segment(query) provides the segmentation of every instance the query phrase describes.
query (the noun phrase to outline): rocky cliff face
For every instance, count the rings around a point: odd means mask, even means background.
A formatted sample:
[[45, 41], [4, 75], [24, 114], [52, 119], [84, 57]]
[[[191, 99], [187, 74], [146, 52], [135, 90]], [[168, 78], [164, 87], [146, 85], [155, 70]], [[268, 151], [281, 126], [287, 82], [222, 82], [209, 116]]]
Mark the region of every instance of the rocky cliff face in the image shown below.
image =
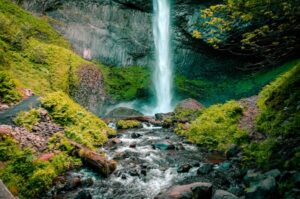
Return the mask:
[[[100, 60], [104, 64], [116, 66], [129, 66], [134, 65], [149, 66], [153, 66], [153, 53], [154, 55], [152, 28], [152, 1], [134, 0], [83, 0], [79, 1], [63, 0], [23, 0], [18, 2], [28, 10], [39, 13], [47, 14], [58, 21], [58, 23], [53, 23], [54, 27], [66, 37], [70, 40], [75, 50], [80, 54], [88, 59], [93, 58]], [[206, 5], [196, 0], [178, 0], [174, 2], [173, 13], [173, 34], [174, 66], [184, 74], [189, 75], [197, 76], [210, 73], [213, 74], [217, 71], [216, 68], [224, 68], [224, 66], [236, 66], [238, 64], [217, 54], [192, 38], [189, 29], [192, 18], [199, 8]]]

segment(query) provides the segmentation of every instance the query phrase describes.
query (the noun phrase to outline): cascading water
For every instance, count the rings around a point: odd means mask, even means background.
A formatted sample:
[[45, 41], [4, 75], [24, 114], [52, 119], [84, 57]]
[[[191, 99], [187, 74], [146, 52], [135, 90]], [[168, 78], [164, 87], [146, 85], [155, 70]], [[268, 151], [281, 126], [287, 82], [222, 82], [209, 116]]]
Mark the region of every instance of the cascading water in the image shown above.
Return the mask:
[[170, 0], [153, 0], [154, 15], [153, 24], [153, 30], [155, 45], [155, 53], [156, 59], [155, 70], [153, 79], [155, 88], [156, 96], [156, 105], [155, 112], [165, 113], [171, 111], [172, 109], [171, 103], [172, 99], [172, 90], [171, 92], [172, 84], [172, 67], [171, 63], [170, 40]]

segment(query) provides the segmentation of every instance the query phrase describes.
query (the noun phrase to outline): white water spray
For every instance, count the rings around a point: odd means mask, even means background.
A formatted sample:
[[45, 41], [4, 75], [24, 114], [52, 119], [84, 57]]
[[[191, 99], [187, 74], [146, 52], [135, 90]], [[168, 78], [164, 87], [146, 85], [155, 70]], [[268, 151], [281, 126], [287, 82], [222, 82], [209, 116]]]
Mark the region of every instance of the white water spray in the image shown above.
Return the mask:
[[172, 109], [171, 103], [172, 99], [172, 93], [171, 89], [172, 85], [172, 68], [171, 63], [170, 40], [170, 0], [153, 0], [154, 15], [153, 24], [153, 30], [155, 45], [155, 52], [156, 60], [154, 77], [154, 83], [156, 95], [156, 105], [155, 112], [165, 113], [171, 111]]

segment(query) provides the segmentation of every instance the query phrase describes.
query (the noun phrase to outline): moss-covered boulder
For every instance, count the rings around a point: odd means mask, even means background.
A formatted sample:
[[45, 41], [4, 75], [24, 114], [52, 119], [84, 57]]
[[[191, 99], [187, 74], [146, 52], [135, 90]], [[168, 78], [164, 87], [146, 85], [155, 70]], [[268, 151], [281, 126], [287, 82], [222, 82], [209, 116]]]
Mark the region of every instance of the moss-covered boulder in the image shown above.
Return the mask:
[[120, 129], [125, 129], [138, 128], [142, 127], [142, 126], [141, 122], [140, 122], [136, 120], [119, 120], [116, 125], [117, 125], [117, 128]]

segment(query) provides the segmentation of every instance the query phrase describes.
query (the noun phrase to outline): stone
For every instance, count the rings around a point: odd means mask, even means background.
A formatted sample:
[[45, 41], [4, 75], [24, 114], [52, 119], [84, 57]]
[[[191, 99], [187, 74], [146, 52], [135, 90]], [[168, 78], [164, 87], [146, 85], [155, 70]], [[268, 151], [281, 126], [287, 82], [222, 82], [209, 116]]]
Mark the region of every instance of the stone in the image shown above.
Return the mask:
[[136, 145], [136, 143], [133, 143], [128, 146], [131, 148], [136, 148], [137, 143]]
[[160, 121], [164, 121], [170, 119], [174, 116], [174, 113], [172, 112], [168, 113], [156, 113], [155, 115], [155, 119]]
[[131, 138], [136, 139], [142, 136], [141, 134], [137, 133], [132, 133], [131, 136]]
[[213, 164], [209, 163], [204, 163], [203, 165], [202, 163], [197, 171], [197, 174], [204, 175], [209, 173], [213, 168]]
[[111, 118], [122, 119], [127, 118], [125, 119], [129, 118], [142, 117], [143, 115], [143, 114], [136, 110], [124, 107], [118, 107], [120, 108], [116, 108], [109, 112], [106, 116], [106, 117]]
[[193, 110], [197, 111], [195, 110], [200, 110], [204, 108], [205, 107], [196, 100], [191, 98], [187, 98], [189, 99], [186, 99], [180, 102], [176, 105], [176, 109], [188, 109]]
[[43, 154], [39, 156], [38, 160], [43, 161], [48, 161], [52, 159], [55, 155], [54, 153], [46, 153], [48, 154]]
[[212, 195], [212, 184], [210, 183], [201, 182], [197, 182], [195, 183], [184, 185], [180, 185], [174, 186], [170, 188], [166, 191], [159, 194], [154, 198], [156, 199], [189, 199], [196, 198], [207, 199], [211, 199]]
[[269, 171], [265, 173], [264, 172], [264, 176], [269, 177], [269, 176], [273, 177], [277, 180], [278, 180], [281, 174], [281, 173], [278, 169], [274, 169]]
[[193, 167], [189, 164], [185, 164], [181, 166], [177, 169], [178, 174], [179, 173], [185, 173], [189, 172], [189, 170]]
[[81, 178], [78, 176], [72, 177], [74, 176], [71, 176], [67, 178], [67, 182], [65, 188], [63, 189], [68, 190], [73, 190], [79, 187], [80, 185], [81, 187]]
[[0, 135], [11, 135], [11, 134], [13, 131], [13, 127], [8, 125], [0, 125]]
[[3, 199], [15, 199], [15, 198], [7, 188], [4, 184], [0, 178], [0, 198]]
[[164, 143], [160, 143], [152, 144], [152, 148], [154, 149], [165, 150], [175, 150], [175, 146], [171, 143], [167, 142], [162, 142]]
[[245, 199], [254, 199], [252, 198], [259, 199], [271, 199], [276, 198], [275, 196], [276, 186], [276, 182], [274, 177], [270, 177], [270, 176], [265, 179], [259, 182], [259, 184], [250, 186], [250, 187], [246, 189], [245, 194]]
[[212, 199], [238, 199], [238, 197], [231, 193], [223, 190], [216, 190], [214, 195]]
[[256, 172], [253, 170], [248, 170], [246, 175], [244, 176], [243, 180], [246, 186], [251, 186], [249, 185], [257, 184], [260, 180], [264, 179], [264, 175], [261, 174], [261, 172]]
[[92, 199], [92, 196], [90, 192], [86, 190], [81, 190], [83, 191], [80, 191], [74, 199]]
[[231, 163], [227, 161], [226, 161], [224, 162], [223, 162], [219, 164], [219, 168], [218, 169], [222, 171], [225, 171], [230, 169], [231, 165]]
[[112, 144], [119, 144], [123, 142], [118, 138], [113, 138], [111, 141]]
[[81, 184], [84, 186], [89, 187], [93, 185], [94, 184], [94, 180], [91, 178], [85, 178], [87, 179], [82, 179]]

